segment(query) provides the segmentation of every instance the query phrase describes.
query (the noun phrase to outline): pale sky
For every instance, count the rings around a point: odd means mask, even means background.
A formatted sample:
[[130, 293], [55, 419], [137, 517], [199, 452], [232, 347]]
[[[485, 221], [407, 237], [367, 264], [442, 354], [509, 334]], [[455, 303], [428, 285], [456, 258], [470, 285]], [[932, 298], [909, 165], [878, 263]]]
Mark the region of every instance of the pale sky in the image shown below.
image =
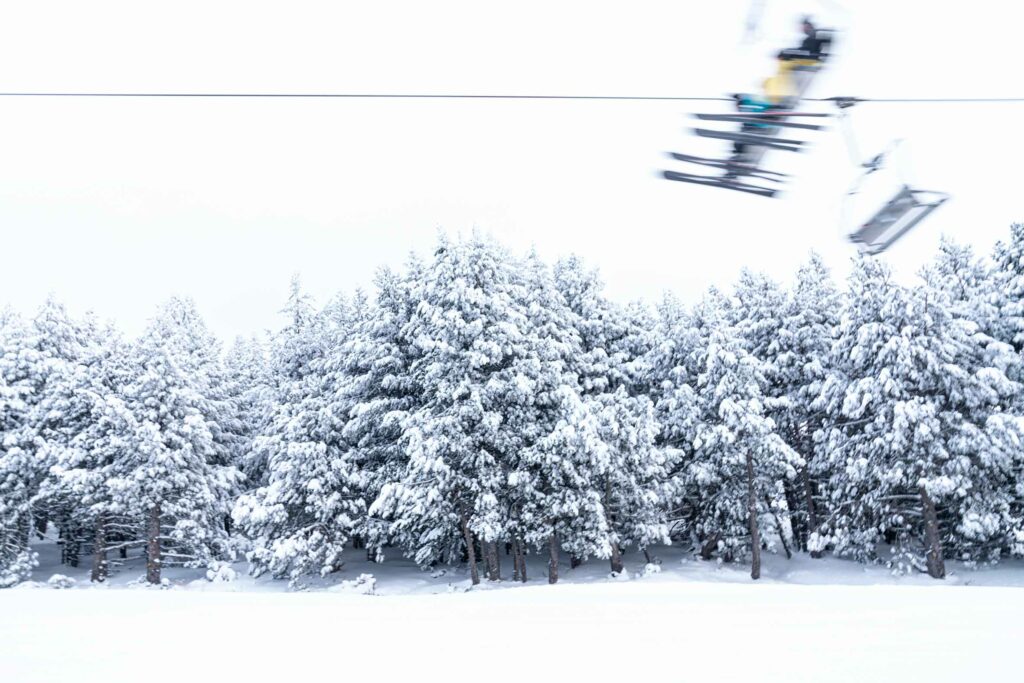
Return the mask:
[[[709, 285], [728, 286], [744, 265], [786, 281], [814, 248], [843, 276], [854, 251], [840, 232], [839, 204], [854, 175], [839, 128], [805, 135], [812, 147], [802, 155], [768, 154], [765, 166], [795, 174], [782, 198], [773, 200], [662, 180], [657, 171], [684, 166], [665, 157], [666, 150], [721, 156], [726, 144], [692, 137], [690, 111], [725, 111], [727, 103], [610, 101], [66, 99], [0, 99], [0, 302], [30, 313], [50, 291], [78, 313], [90, 308], [135, 334], [160, 302], [175, 293], [194, 297], [212, 329], [225, 338], [277, 326], [289, 279], [297, 271], [321, 304], [338, 291], [370, 286], [378, 265], [401, 266], [410, 250], [427, 251], [440, 227], [451, 233], [479, 228], [520, 251], [534, 245], [548, 259], [575, 252], [600, 269], [613, 298], [657, 300], [666, 289], [692, 301]], [[1022, 97], [1019, 2], [766, 0], [760, 41], [741, 44], [750, 0], [519, 1], [224, 2], [180, 0], [173, 3], [42, 0], [0, 3], [0, 91], [367, 92], [719, 96], [754, 88], [771, 70], [773, 53], [798, 41], [796, 19], [805, 11], [842, 30], [835, 59], [808, 94], [817, 97]], [[854, 107], [852, 120], [865, 156], [902, 137], [908, 154], [903, 169], [914, 186], [949, 192], [954, 198], [891, 250], [887, 260], [907, 279], [931, 256], [943, 232], [986, 253], [1024, 213], [1019, 170], [1024, 104], [878, 104]]]

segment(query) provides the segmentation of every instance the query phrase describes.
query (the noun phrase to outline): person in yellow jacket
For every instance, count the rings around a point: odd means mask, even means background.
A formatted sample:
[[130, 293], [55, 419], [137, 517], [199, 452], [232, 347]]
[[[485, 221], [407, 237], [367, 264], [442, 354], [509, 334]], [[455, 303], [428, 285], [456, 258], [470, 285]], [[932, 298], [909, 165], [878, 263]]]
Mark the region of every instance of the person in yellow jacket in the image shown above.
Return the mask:
[[801, 27], [805, 37], [799, 47], [782, 50], [778, 55], [778, 68], [777, 73], [764, 81], [765, 98], [777, 106], [789, 108], [801, 97], [809, 82], [811, 76], [827, 58], [831, 42], [830, 32], [818, 30], [809, 17], [804, 17], [801, 22]]

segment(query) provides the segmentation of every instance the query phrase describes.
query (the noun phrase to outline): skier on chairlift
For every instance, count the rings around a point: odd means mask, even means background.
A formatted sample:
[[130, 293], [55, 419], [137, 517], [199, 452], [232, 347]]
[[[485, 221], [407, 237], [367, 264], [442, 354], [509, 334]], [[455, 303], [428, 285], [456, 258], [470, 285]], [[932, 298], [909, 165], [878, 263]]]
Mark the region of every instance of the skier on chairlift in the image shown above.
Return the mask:
[[[831, 42], [830, 33], [817, 28], [809, 16], [803, 16], [800, 24], [804, 37], [799, 47], [784, 49], [778, 53], [778, 69], [776, 74], [763, 82], [763, 95], [739, 94], [733, 95], [738, 111], [762, 114], [768, 114], [774, 110], [783, 110], [793, 108], [806, 88], [812, 75], [826, 59]], [[764, 123], [743, 123], [741, 133], [765, 133], [771, 128], [769, 116]], [[743, 163], [748, 144], [736, 141], [733, 145], [733, 161]], [[727, 173], [728, 178], [735, 174]]]
[[815, 26], [810, 17], [806, 16], [801, 19], [801, 27], [804, 37], [799, 47], [784, 49], [778, 53], [778, 72], [766, 83], [766, 95], [769, 100], [777, 103], [781, 106], [790, 108], [795, 106], [805, 91], [813, 74], [818, 71], [829, 55], [832, 40], [831, 32], [819, 29]]
[[820, 62], [824, 61], [828, 54], [828, 50], [831, 40], [829, 33], [818, 29], [809, 16], [804, 16], [801, 21], [801, 29], [805, 36], [799, 47], [782, 50], [777, 57], [781, 60], [788, 60], [799, 59]]

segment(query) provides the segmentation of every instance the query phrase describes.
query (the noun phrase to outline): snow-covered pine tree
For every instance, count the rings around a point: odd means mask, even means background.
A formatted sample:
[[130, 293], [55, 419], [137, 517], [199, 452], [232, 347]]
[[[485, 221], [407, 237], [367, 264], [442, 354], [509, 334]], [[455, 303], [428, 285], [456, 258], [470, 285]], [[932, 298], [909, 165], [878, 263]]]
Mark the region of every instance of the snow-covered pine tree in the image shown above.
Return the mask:
[[589, 271], [577, 256], [557, 262], [554, 271], [555, 282], [573, 317], [580, 340], [582, 353], [569, 358], [569, 369], [576, 375], [589, 410], [602, 416], [603, 426], [600, 432], [605, 439], [611, 464], [596, 476], [592, 485], [602, 493], [607, 517], [611, 572], [622, 572], [622, 547], [636, 541], [643, 548], [654, 538], [667, 539], [664, 502], [665, 451], [654, 451], [653, 413], [650, 399], [643, 395], [648, 388], [648, 355], [656, 342], [650, 336], [654, 318], [643, 305], [617, 306], [602, 295], [603, 284], [595, 271]]
[[785, 312], [785, 293], [779, 284], [764, 274], [744, 268], [734, 288], [726, 318], [746, 350], [764, 363], [765, 376], [773, 393], [780, 393], [775, 376], [774, 360], [777, 353], [777, 342], [779, 333], [783, 326], [783, 316]]
[[[960, 402], [960, 409], [967, 411], [975, 424], [985, 425], [986, 437], [967, 444], [966, 457], [983, 457], [988, 472], [973, 482], [974, 489], [965, 493], [956, 506], [956, 515], [939, 521], [950, 528], [949, 549], [960, 559], [968, 561], [995, 560], [1002, 554], [1020, 555], [1024, 551], [1021, 521], [1024, 517], [1024, 491], [1018, 485], [1024, 478], [1024, 454], [1020, 454], [1016, 440], [1019, 436], [1022, 392], [1020, 386], [1007, 387], [1000, 378], [982, 393], [983, 401]], [[995, 338], [1001, 331], [1000, 305], [1006, 302], [1006, 290], [996, 290], [1001, 285], [988, 265], [975, 256], [971, 247], [943, 238], [936, 258], [920, 272], [925, 285], [947, 298], [950, 313], [958, 330], [971, 341], [961, 344], [957, 364], [967, 372], [993, 381], [992, 369], [1020, 383], [1022, 358], [1013, 345]]]
[[238, 499], [232, 516], [253, 543], [248, 554], [253, 575], [269, 572], [277, 577], [287, 577], [294, 585], [307, 574], [325, 575], [341, 569], [343, 549], [363, 523], [365, 508], [363, 477], [355, 463], [343, 433], [349, 403], [342, 392], [344, 364], [339, 354], [352, 325], [352, 310], [347, 300], [338, 296], [321, 314], [314, 313], [295, 279], [288, 306], [289, 323], [278, 346], [279, 394], [271, 419], [257, 441], [265, 479], [262, 486]]
[[[779, 361], [784, 361], [783, 332], [787, 310], [787, 296], [780, 285], [763, 273], [757, 273], [744, 268], [734, 290], [726, 313], [730, 326], [745, 350], [759, 360], [765, 381], [763, 390], [771, 405], [768, 415], [776, 425], [778, 434], [788, 443], [796, 439], [792, 427], [800, 422], [794, 413], [792, 376], [784, 374]], [[793, 512], [798, 508], [797, 481], [783, 478], [779, 483], [785, 493], [784, 497], [776, 502], [775, 520], [786, 555], [791, 556], [789, 547], [794, 538]]]
[[466, 554], [473, 582], [478, 582], [476, 543], [494, 544], [508, 540], [507, 518], [502, 503], [508, 461], [522, 436], [508, 427], [507, 415], [531, 400], [532, 386], [520, 379], [519, 365], [531, 359], [527, 318], [522, 308], [524, 281], [515, 259], [495, 242], [477, 235], [463, 242], [439, 242], [431, 267], [423, 271], [411, 290], [411, 298], [418, 303], [402, 333], [410, 342], [412, 383], [422, 388], [422, 398], [403, 420], [401, 442], [406, 458], [397, 480], [385, 484], [369, 513], [390, 521], [389, 535], [398, 540], [421, 565], [444, 560], [453, 561]]
[[601, 422], [592, 405], [572, 385], [561, 385], [551, 395], [553, 424], [533, 442], [521, 450], [508, 482], [516, 504], [517, 524], [523, 542], [548, 551], [548, 581], [555, 584], [559, 577], [559, 550], [563, 549], [583, 560], [592, 555], [602, 559], [613, 557], [604, 492], [600, 485], [602, 475], [606, 476], [612, 464], [610, 452], [601, 432]]
[[[83, 402], [68, 389], [72, 377], [81, 371], [80, 363], [86, 354], [86, 336], [82, 324], [72, 319], [63, 305], [49, 297], [29, 325], [20, 324], [14, 315], [7, 314], [3, 327], [3, 355], [0, 371], [4, 378], [2, 458], [0, 462], [0, 523], [4, 558], [0, 557], [0, 581], [9, 584], [24, 578], [35, 562], [28, 546], [29, 534], [33, 525], [42, 530], [53, 515], [38, 496], [39, 487], [59, 452], [66, 447], [81, 428], [84, 419]], [[76, 565], [81, 535], [70, 519], [65, 519], [60, 527], [65, 552], [64, 560]]]
[[[842, 305], [842, 297], [819, 255], [812, 253], [808, 261], [799, 268], [794, 286], [788, 294], [783, 310], [781, 323], [771, 348], [770, 359], [773, 369], [774, 396], [788, 399], [784, 409], [773, 412], [772, 416], [783, 439], [801, 455], [805, 462], [794, 482], [784, 482], [796, 541], [799, 548], [806, 550], [809, 536], [818, 526], [820, 517], [827, 513], [819, 497], [814, 455], [813, 434], [821, 427], [823, 415], [810, 407], [820, 392]], [[811, 557], [820, 557], [820, 551], [814, 550]]]
[[695, 441], [704, 421], [698, 394], [698, 381], [712, 333], [724, 325], [728, 303], [719, 290], [711, 288], [690, 311], [671, 299], [665, 300], [659, 310], [659, 322], [653, 333], [654, 338], [644, 363], [647, 373], [646, 384], [655, 403], [655, 415], [659, 429], [654, 445], [664, 454], [667, 474], [667, 515], [670, 537], [676, 541], [688, 542], [695, 539], [702, 545], [701, 556], [709, 560], [718, 542], [717, 538], [701, 537], [699, 501], [703, 495], [693, 487], [690, 475], [695, 456]]
[[36, 563], [36, 558], [29, 546], [29, 537], [33, 525], [32, 499], [35, 494], [35, 483], [40, 476], [42, 468], [36, 455], [37, 441], [30, 414], [32, 406], [37, 399], [35, 393], [37, 356], [28, 345], [28, 325], [11, 310], [0, 310], [0, 588], [9, 587], [28, 577]]
[[761, 544], [767, 538], [760, 533], [767, 519], [780, 532], [774, 513], [785, 500], [780, 481], [795, 478], [797, 470], [804, 463], [801, 457], [781, 439], [771, 418], [772, 400], [763, 395], [767, 384], [760, 361], [744, 349], [739, 337], [729, 327], [712, 332], [700, 365], [697, 387], [700, 422], [697, 426], [693, 458], [687, 473], [689, 486], [696, 500], [696, 531], [704, 546], [704, 556], [715, 547], [728, 559], [740, 554], [751, 556], [751, 578], [759, 579]]
[[204, 345], [209, 338], [191, 301], [173, 299], [163, 306], [135, 346], [133, 376], [125, 393], [138, 426], [134, 448], [117, 465], [110, 484], [122, 509], [145, 520], [147, 581], [160, 584], [162, 566], [169, 564], [201, 565], [228, 555], [229, 545], [225, 522], [240, 475], [236, 468], [225, 462], [225, 450], [211, 426], [218, 421], [218, 395], [213, 400], [203, 393], [210, 390], [211, 375], [206, 366], [216, 351]]
[[242, 468], [246, 474], [248, 487], [255, 488], [267, 484], [267, 470], [270, 457], [284, 448], [281, 439], [294, 412], [295, 405], [302, 401], [309, 388], [307, 378], [315, 361], [323, 357], [328, 341], [328, 333], [325, 316], [318, 314], [311, 296], [302, 289], [300, 278], [296, 274], [291, 281], [288, 299], [281, 313], [286, 317], [286, 325], [271, 339], [268, 364], [267, 393], [265, 400], [266, 412], [259, 417], [260, 429], [256, 434]]
[[1011, 226], [1009, 241], [999, 241], [994, 250], [994, 280], [991, 295], [999, 310], [991, 335], [1000, 341], [1013, 345], [1018, 352], [1024, 352], [1024, 223], [1016, 223]]
[[[509, 447], [514, 456], [509, 473], [509, 520], [518, 577], [526, 581], [525, 551], [534, 545], [548, 556], [548, 582], [557, 582], [560, 549], [566, 549], [577, 563], [590, 556], [615, 559], [601, 479], [611, 465], [609, 450], [602, 432], [601, 403], [582, 397], [576, 370], [582, 351], [579, 320], [560, 293], [552, 274], [534, 253], [528, 254], [525, 264], [527, 283], [523, 305], [529, 322], [528, 342], [532, 350], [519, 367], [518, 382], [529, 389], [526, 399], [509, 411], [507, 420], [511, 432], [520, 439]], [[604, 416], [611, 437], [618, 426], [615, 412]]]
[[[374, 304], [355, 316], [352, 333], [338, 350], [343, 380], [339, 390], [339, 420], [345, 420], [343, 434], [349, 445], [352, 460], [363, 475], [366, 501], [376, 501], [386, 484], [401, 479], [407, 463], [407, 456], [401, 441], [405, 419], [421, 402], [423, 394], [410, 369], [414, 353], [405, 331], [417, 303], [410, 290], [423, 277], [420, 259], [412, 256], [404, 275], [383, 268], [376, 276], [377, 295]], [[387, 521], [375, 516], [367, 516], [361, 532], [366, 541], [368, 557], [383, 558], [383, 547], [393, 543], [401, 545], [407, 540], [402, 532], [393, 537]]]
[[944, 557], [958, 534], [972, 535], [983, 545], [994, 534], [1001, 541], [1019, 530], [1019, 521], [1010, 516], [1005, 496], [996, 495], [1019, 456], [1019, 439], [1020, 419], [1001, 412], [1001, 404], [1018, 389], [998, 368], [986, 367], [974, 324], [955, 316], [947, 293], [932, 287], [903, 288], [892, 281], [888, 268], [873, 259], [861, 258], [851, 274], [849, 302], [832, 355], [832, 369], [816, 405], [828, 413], [828, 423], [818, 436], [819, 458], [829, 471], [830, 516], [811, 540], [812, 547], [833, 546], [836, 552], [874, 560], [878, 543], [889, 542], [894, 556], [889, 563], [898, 569], [925, 569], [933, 578], [945, 577]]
[[[128, 348], [115, 329], [109, 326], [101, 331], [90, 319], [83, 325], [87, 333], [84, 354], [72, 372], [64, 373], [55, 389], [70, 410], [66, 411], [69, 437], [54, 453], [54, 463], [42, 484], [39, 499], [45, 502], [51, 516], [62, 528], [65, 546], [84, 542], [91, 546], [93, 556], [91, 578], [93, 582], [103, 582], [108, 576], [108, 551], [115, 549], [125, 550], [141, 542], [137, 520], [126, 514], [110, 485], [116, 476], [123, 460], [128, 457], [136, 441], [137, 422], [123, 399], [125, 387], [131, 376]], [[77, 538], [78, 532], [88, 532], [85, 539]], [[72, 556], [77, 564], [77, 549]]]
[[263, 431], [272, 410], [274, 397], [268, 355], [262, 338], [255, 335], [248, 337], [237, 337], [224, 358], [224, 401], [231, 419], [227, 435], [231, 451], [230, 461], [246, 475], [246, 485], [252, 487], [249, 476], [259, 477], [262, 473], [249, 472], [254, 439]]
[[612, 573], [623, 572], [622, 551], [634, 545], [643, 550], [657, 543], [670, 544], [667, 515], [668, 504], [672, 497], [672, 488], [669, 482], [670, 452], [654, 447], [658, 429], [653, 403], [645, 396], [630, 396], [621, 385], [615, 392], [601, 394], [589, 399], [598, 411], [601, 438], [608, 447], [610, 461], [607, 473], [595, 483], [604, 485], [603, 503], [608, 520]]

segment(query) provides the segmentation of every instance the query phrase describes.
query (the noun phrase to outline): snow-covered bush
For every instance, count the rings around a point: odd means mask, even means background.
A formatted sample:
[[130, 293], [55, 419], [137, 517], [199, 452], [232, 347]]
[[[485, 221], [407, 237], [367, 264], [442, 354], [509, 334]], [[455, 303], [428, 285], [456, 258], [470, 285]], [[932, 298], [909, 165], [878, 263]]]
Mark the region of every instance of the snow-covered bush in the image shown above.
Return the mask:
[[228, 562], [216, 561], [211, 563], [206, 573], [206, 577], [210, 582], [223, 583], [227, 583], [235, 581], [237, 577], [237, 572]]
[[357, 578], [350, 580], [346, 580], [328, 589], [332, 592], [349, 592], [358, 594], [369, 595], [375, 594], [376, 579], [372, 574], [362, 573]]
[[642, 573], [643, 577], [649, 576], [660, 573], [662, 569], [659, 564], [651, 563], [647, 563], [644, 567]]
[[77, 583], [76, 579], [60, 574], [53, 574], [50, 578], [47, 583], [51, 588], [60, 589], [73, 588]]

